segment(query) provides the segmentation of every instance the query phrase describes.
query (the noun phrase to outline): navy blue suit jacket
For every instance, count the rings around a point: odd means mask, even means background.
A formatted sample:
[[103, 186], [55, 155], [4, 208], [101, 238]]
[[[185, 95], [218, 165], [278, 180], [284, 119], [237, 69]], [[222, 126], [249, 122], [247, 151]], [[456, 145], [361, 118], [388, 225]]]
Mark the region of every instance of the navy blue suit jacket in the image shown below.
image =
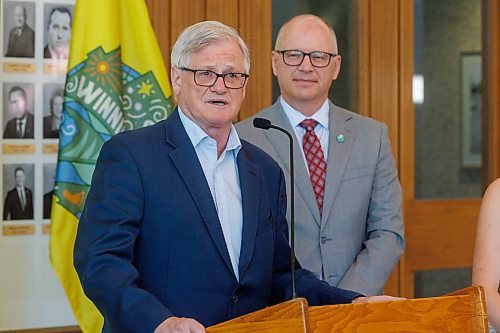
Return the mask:
[[[105, 318], [104, 332], [151, 332], [169, 316], [191, 317], [208, 326], [254, 311], [290, 298], [290, 249], [287, 241], [286, 202], [284, 175], [272, 158], [255, 146], [243, 141], [237, 160], [242, 195], [243, 215], [242, 243], [239, 264], [239, 283], [234, 274], [214, 203], [199, 160], [176, 111], [166, 120], [147, 128], [121, 133], [110, 139], [102, 148], [95, 170], [90, 191], [79, 224], [74, 254], [75, 264], [86, 295], [94, 302]], [[296, 273], [298, 295], [306, 298], [313, 305], [349, 302], [360, 294], [332, 287], [316, 279], [312, 273], [299, 268]]]

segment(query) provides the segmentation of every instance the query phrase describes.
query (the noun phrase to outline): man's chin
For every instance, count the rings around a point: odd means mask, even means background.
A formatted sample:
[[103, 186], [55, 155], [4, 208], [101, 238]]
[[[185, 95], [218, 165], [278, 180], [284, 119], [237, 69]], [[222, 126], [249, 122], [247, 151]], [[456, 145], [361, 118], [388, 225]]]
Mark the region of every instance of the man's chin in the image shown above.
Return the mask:
[[59, 46], [56, 45], [54, 48], [54, 51], [60, 54], [63, 54], [67, 52], [68, 50], [68, 48], [63, 45]]

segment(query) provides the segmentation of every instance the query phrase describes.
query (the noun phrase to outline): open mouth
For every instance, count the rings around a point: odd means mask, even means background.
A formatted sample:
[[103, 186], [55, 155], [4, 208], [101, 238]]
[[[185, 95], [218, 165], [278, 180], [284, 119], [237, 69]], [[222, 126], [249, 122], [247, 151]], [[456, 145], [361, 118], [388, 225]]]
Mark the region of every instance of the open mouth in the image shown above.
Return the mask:
[[302, 78], [297, 78], [295, 79], [294, 80], [294, 81], [303, 82], [308, 82], [306, 83], [314, 82], [316, 81], [312, 79]]
[[225, 101], [223, 100], [213, 99], [215, 100], [210, 100], [209, 103], [217, 106], [225, 106], [229, 104]]

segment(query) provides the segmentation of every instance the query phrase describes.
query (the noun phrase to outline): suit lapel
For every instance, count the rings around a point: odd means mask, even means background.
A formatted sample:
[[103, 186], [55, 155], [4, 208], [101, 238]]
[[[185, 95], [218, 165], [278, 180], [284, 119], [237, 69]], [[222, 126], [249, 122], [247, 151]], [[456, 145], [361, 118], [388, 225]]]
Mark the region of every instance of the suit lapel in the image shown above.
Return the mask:
[[[322, 220], [327, 222], [334, 201], [344, 174], [356, 133], [348, 121], [353, 117], [336, 106], [330, 103], [330, 108], [329, 129], [329, 145], [326, 180], [325, 191], [325, 198], [323, 216]], [[341, 136], [344, 141], [340, 140]]]
[[213, 240], [229, 270], [234, 273], [224, 237], [214, 202], [200, 163], [190, 140], [179, 117], [177, 108], [174, 113], [166, 120], [166, 134], [167, 142], [175, 148], [169, 154], [172, 161], [182, 178], [193, 199]]
[[32, 115], [28, 114], [26, 122], [24, 137], [28, 137], [32, 138], [33, 137], [34, 119]]
[[237, 162], [238, 166], [241, 192], [242, 201], [243, 219], [242, 241], [240, 253], [239, 266], [240, 282], [251, 260], [254, 249], [259, 212], [260, 184], [260, 168], [250, 160], [247, 155], [247, 151], [244, 144], [238, 155]]
[[[294, 154], [296, 195], [301, 195], [301, 196], [311, 212], [316, 223], [320, 226], [320, 215], [316, 200], [302, 153], [302, 145], [297, 142], [295, 133], [278, 100], [271, 108], [270, 107], [268, 114], [265, 115], [273, 124], [284, 128], [290, 132], [294, 139]], [[276, 151], [280, 158], [287, 172], [290, 174], [289, 151], [289, 145], [288, 140], [283, 133], [275, 130], [269, 130], [264, 133]]]

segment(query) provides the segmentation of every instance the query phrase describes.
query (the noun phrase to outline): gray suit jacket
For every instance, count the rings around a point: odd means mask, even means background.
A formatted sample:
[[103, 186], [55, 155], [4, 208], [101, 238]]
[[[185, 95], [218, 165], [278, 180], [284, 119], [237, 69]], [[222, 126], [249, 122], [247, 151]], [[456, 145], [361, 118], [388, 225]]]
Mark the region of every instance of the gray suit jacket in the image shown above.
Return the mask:
[[[252, 123], [254, 117], [262, 117], [268, 119], [275, 125], [287, 129], [294, 136], [295, 156], [295, 218], [296, 256], [302, 266], [312, 271], [319, 277], [323, 275], [329, 284], [368, 295], [375, 295], [380, 293], [404, 248], [403, 227], [400, 208], [402, 198], [401, 189], [391, 149], [386, 126], [374, 120], [343, 109], [330, 103], [329, 132], [329, 146], [324, 204], [322, 218], [319, 211], [301, 150], [301, 145], [296, 142], [294, 132], [279, 102], [249, 118], [237, 124], [236, 128], [240, 137], [258, 146], [272, 156], [284, 171], [287, 184], [287, 193], [290, 193], [289, 142], [285, 135], [275, 130], [265, 130], [254, 128]], [[346, 141], [336, 139], [341, 133]], [[290, 213], [288, 209], [287, 218], [290, 222]]]

